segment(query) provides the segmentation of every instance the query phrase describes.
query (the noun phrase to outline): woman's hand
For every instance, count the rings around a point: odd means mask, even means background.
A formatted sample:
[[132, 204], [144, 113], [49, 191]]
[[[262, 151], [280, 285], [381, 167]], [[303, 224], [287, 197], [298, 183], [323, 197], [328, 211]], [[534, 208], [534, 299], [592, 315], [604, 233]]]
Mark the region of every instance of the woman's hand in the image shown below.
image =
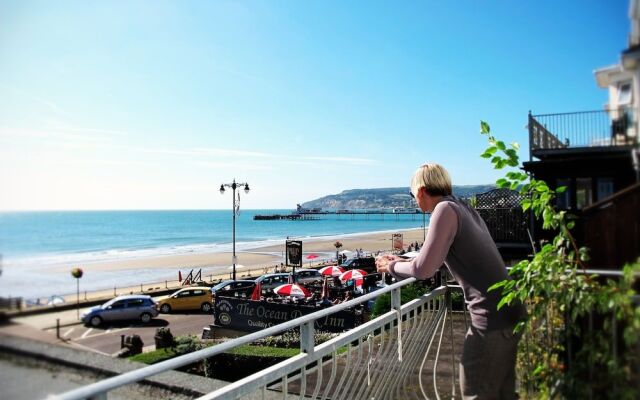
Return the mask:
[[394, 255], [388, 254], [390, 255], [383, 255], [376, 257], [376, 264], [377, 272], [380, 273], [389, 273], [389, 264], [393, 261], [395, 261], [399, 260], [399, 257]]

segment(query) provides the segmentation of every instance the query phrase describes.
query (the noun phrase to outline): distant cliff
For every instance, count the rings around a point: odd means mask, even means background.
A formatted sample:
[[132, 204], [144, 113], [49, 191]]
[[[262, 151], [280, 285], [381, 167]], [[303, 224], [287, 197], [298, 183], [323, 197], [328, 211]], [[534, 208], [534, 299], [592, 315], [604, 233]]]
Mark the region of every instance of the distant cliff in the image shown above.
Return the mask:
[[[344, 191], [338, 194], [325, 196], [317, 199], [302, 203], [303, 208], [342, 209], [367, 209], [382, 208], [405, 207], [415, 207], [415, 201], [409, 196], [409, 187], [399, 187], [395, 188], [353, 189]], [[475, 194], [482, 193], [494, 189], [496, 185], [465, 185], [461, 186], [453, 186], [453, 191], [454, 195], [464, 198], [469, 198]]]

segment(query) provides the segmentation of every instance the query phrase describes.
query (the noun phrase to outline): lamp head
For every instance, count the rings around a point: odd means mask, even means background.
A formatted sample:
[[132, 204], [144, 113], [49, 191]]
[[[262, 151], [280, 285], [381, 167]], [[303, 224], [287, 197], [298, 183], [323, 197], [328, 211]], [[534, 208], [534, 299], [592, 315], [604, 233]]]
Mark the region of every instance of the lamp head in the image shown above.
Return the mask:
[[246, 183], [244, 189], [245, 193], [248, 194], [250, 190], [248, 183]]
[[220, 194], [224, 194], [225, 190], [224, 185], [221, 184], [219, 191], [220, 191]]

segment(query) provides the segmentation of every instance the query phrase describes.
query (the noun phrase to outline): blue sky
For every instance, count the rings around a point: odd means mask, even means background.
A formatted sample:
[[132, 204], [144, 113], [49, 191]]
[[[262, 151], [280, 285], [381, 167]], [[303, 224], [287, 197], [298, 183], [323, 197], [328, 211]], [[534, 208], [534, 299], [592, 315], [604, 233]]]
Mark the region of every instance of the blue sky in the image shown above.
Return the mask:
[[296, 203], [354, 188], [405, 186], [416, 167], [426, 161], [437, 161], [449, 169], [455, 185], [492, 183], [499, 175], [479, 155], [487, 144], [479, 134], [479, 120], [488, 120], [499, 138], [522, 143], [521, 158], [528, 158], [527, 112], [548, 113], [601, 109], [608, 98], [605, 90], [597, 88], [592, 70], [616, 63], [626, 43], [629, 26], [627, 1], [314, 1], [108, 1], [0, 1], [0, 209], [225, 209], [231, 202], [230, 194], [219, 195], [219, 185], [235, 179], [249, 182], [253, 191], [242, 198], [242, 208], [294, 208]]

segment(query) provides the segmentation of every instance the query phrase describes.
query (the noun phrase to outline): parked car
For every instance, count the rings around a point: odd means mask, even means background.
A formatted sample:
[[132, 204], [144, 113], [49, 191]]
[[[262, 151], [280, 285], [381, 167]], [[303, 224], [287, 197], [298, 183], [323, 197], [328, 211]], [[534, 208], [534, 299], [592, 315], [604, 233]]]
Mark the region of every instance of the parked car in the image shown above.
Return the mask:
[[201, 310], [206, 313], [211, 312], [213, 301], [213, 297], [211, 288], [204, 286], [199, 286], [197, 287], [188, 287], [180, 289], [169, 296], [165, 296], [157, 298], [160, 312], [165, 313], [169, 313], [173, 310]]
[[250, 296], [252, 292], [255, 285], [255, 280], [225, 280], [212, 287], [212, 292], [214, 299], [218, 295], [230, 297], [235, 296], [245, 297]]
[[290, 275], [289, 273], [272, 273], [270, 274], [266, 274], [261, 276], [255, 280], [255, 283], [261, 283], [261, 290], [268, 290], [273, 289], [281, 285], [288, 283]]
[[111, 300], [100, 306], [93, 307], [83, 314], [81, 319], [85, 324], [93, 326], [98, 326], [105, 322], [111, 322], [129, 320], [139, 320], [144, 323], [148, 323], [153, 318], [159, 315], [157, 304], [149, 295], [126, 295], [124, 296], [119, 296]]
[[377, 271], [375, 264], [375, 257], [362, 257], [358, 258], [352, 258], [339, 265], [346, 270], [357, 269], [361, 269], [368, 273], [372, 273]]
[[295, 281], [300, 284], [311, 284], [317, 282], [322, 282], [322, 276], [318, 270], [314, 269], [296, 269], [295, 274]]

